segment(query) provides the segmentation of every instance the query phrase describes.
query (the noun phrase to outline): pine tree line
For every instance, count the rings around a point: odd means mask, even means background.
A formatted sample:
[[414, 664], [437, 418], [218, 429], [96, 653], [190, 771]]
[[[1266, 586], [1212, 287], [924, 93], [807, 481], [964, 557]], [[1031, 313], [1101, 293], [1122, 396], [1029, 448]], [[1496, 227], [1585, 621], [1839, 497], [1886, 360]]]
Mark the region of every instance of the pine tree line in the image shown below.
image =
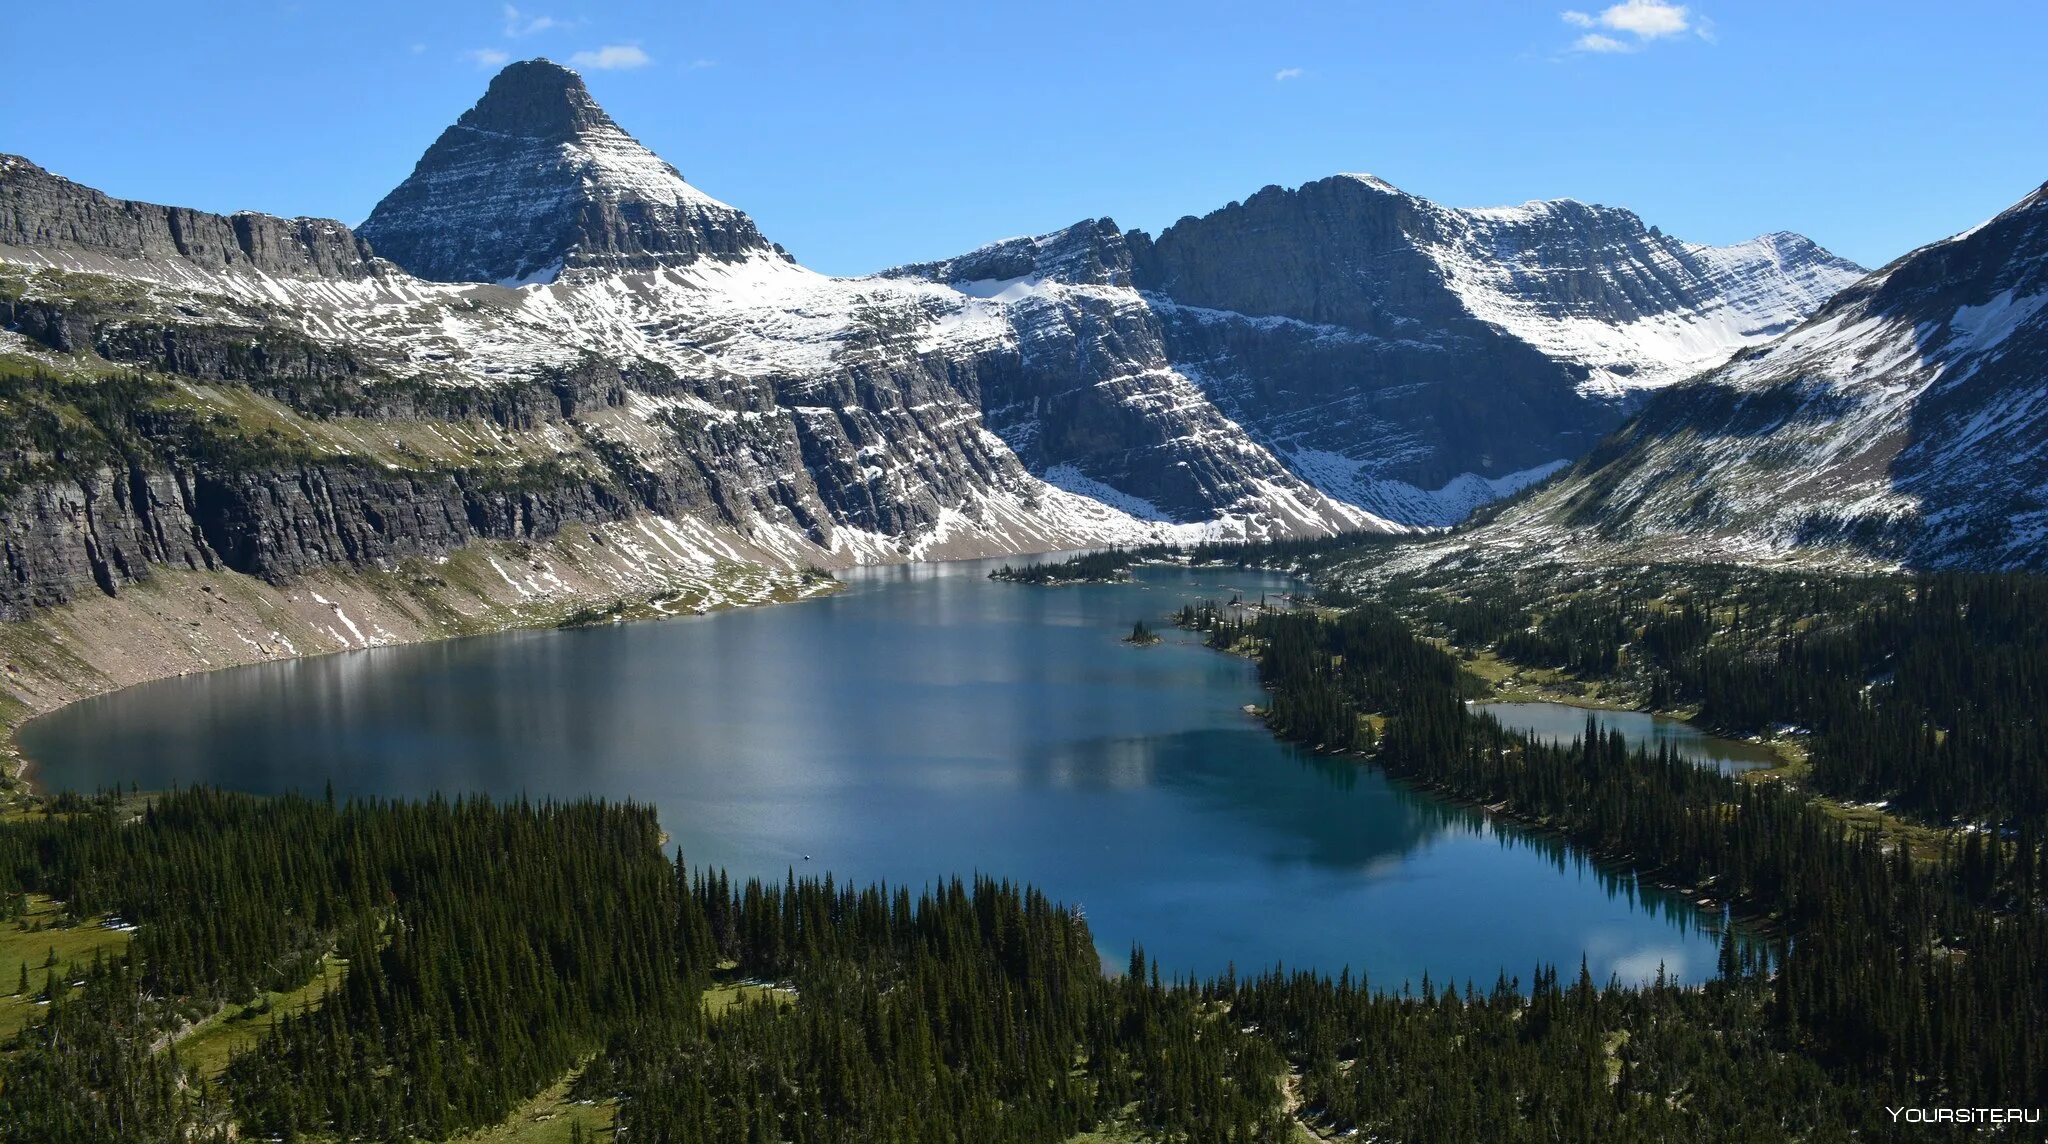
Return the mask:
[[[2037, 968], [2048, 963], [2048, 926], [2043, 923], [2048, 855], [2033, 838], [1972, 841], [1934, 863], [1916, 863], [1902, 848], [1887, 852], [1875, 836], [1855, 834], [1799, 794], [1775, 785], [1743, 783], [1672, 755], [1631, 750], [1620, 735], [1602, 735], [1591, 721], [1579, 742], [1557, 747], [1511, 731], [1466, 706], [1455, 657], [1409, 632], [1405, 620], [1388, 608], [1365, 606], [1331, 621], [1300, 613], [1229, 619], [1212, 609], [1187, 612], [1216, 646], [1257, 649], [1262, 680], [1274, 690], [1275, 729], [1311, 745], [1326, 746], [1369, 710], [1386, 717], [1374, 759], [1390, 773], [1460, 799], [1497, 806], [1654, 879], [1711, 895], [1763, 924], [1779, 938], [1768, 1016], [1776, 1043], [1828, 1063], [1845, 1082], [1882, 1084], [1894, 1092], [1953, 1102], [2048, 1103], [2048, 1059], [2036, 1033], [2048, 1024], [2048, 988]], [[1296, 725], [1279, 716], [1287, 696], [1310, 697], [1325, 715]]]

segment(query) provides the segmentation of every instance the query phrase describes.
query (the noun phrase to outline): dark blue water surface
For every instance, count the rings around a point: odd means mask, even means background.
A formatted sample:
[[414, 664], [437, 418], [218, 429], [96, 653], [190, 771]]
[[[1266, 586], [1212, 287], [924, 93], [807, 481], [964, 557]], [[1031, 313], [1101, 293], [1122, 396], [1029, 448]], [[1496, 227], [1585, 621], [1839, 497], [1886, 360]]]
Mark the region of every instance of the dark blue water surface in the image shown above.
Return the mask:
[[1045, 588], [990, 582], [983, 562], [860, 570], [840, 595], [799, 604], [605, 628], [531, 632], [349, 653], [161, 681], [86, 701], [29, 724], [20, 738], [52, 789], [211, 784], [252, 791], [421, 797], [433, 791], [562, 798], [589, 795], [649, 802], [692, 861], [780, 879], [786, 870], [916, 884], [973, 871], [1028, 881], [1085, 910], [1107, 962], [1120, 963], [1138, 940], [1166, 971], [1208, 974], [1274, 965], [1364, 972], [1377, 983], [1522, 977], [1541, 962], [1640, 980], [1664, 965], [1678, 978], [1711, 973], [1717, 948], [1711, 920], [1679, 900], [1606, 875], [1551, 845], [1399, 788], [1357, 763], [1315, 758], [1276, 741], [1241, 708], [1262, 698], [1251, 665], [1168, 628], [1163, 645], [1137, 649], [1119, 642], [1136, 618], [1159, 619], [1187, 600], [1284, 589], [1285, 580], [1237, 571], [1144, 569], [1137, 584]]

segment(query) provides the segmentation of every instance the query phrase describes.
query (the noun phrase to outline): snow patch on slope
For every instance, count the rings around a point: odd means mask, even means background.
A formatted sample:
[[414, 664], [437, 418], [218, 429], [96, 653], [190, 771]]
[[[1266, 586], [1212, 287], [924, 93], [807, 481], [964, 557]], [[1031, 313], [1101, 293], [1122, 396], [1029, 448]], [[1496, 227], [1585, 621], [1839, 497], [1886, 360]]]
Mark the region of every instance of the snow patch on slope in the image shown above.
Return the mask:
[[[1516, 241], [1519, 232], [1567, 207], [1598, 216], [1608, 211], [1560, 200], [1481, 210], [1444, 210], [1446, 240], [1424, 247], [1469, 312], [1556, 359], [1582, 364], [1589, 370], [1581, 391], [1606, 397], [1666, 385], [1723, 362], [1735, 351], [1782, 334], [1862, 275], [1861, 269], [1839, 261], [1812, 257], [1813, 246], [1794, 235], [1771, 235], [1724, 247], [1687, 243], [1652, 234], [1644, 237], [1635, 261], [1606, 266], [1558, 266]], [[1696, 305], [1642, 315], [1630, 320], [1608, 320], [1561, 311], [1556, 296], [1543, 287], [1560, 278], [1610, 279], [1623, 274], [1699, 288], [1703, 296]]]
[[1444, 528], [1458, 523], [1484, 504], [1515, 494], [1551, 476], [1569, 464], [1562, 459], [1492, 478], [1464, 472], [1437, 489], [1424, 489], [1408, 482], [1372, 476], [1370, 466], [1336, 453], [1309, 448], [1299, 448], [1283, 453], [1291, 467], [1325, 492], [1383, 517], [1427, 528]]

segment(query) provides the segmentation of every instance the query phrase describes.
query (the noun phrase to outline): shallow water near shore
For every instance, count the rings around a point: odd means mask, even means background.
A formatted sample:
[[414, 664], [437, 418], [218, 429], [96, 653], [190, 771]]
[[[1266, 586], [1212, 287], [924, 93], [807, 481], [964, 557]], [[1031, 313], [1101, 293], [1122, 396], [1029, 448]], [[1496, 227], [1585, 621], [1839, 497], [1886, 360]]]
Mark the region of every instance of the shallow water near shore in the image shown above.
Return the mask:
[[[976, 872], [1030, 882], [1085, 911], [1107, 964], [1120, 965], [1135, 941], [1167, 972], [1205, 975], [1273, 966], [1364, 973], [1379, 985], [1520, 977], [1544, 962], [1572, 971], [1583, 956], [1596, 977], [1697, 979], [1715, 966], [1717, 919], [1675, 896], [1606, 874], [1559, 846], [1395, 785], [1359, 762], [1316, 757], [1276, 741], [1242, 707], [1264, 701], [1250, 662], [1211, 651], [1163, 620], [1184, 601], [1287, 591], [1284, 577], [1235, 570], [1144, 568], [1134, 584], [1041, 588], [988, 581], [990, 561], [874, 568], [846, 574], [847, 591], [808, 602], [663, 622], [519, 633], [336, 655], [160, 681], [85, 701], [28, 724], [19, 737], [49, 790], [211, 784], [249, 791], [419, 798], [434, 792], [563, 799], [588, 795], [650, 803], [691, 862], [780, 879], [787, 870], [915, 885]], [[1161, 644], [1139, 648], [1120, 641], [1142, 617], [1162, 632]]]

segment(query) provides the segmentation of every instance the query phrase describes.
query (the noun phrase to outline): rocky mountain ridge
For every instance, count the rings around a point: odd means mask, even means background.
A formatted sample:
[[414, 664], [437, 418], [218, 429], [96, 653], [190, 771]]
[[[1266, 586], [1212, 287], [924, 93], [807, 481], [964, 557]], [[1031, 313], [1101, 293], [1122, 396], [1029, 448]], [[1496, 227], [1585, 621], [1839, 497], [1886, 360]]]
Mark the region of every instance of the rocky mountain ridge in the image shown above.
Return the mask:
[[1977, 228], [1912, 252], [1843, 291], [1800, 327], [1710, 373], [1655, 395], [1639, 417], [1581, 461], [1568, 476], [1474, 532], [1428, 550], [1432, 559], [1522, 560], [1539, 551], [1595, 561], [1685, 559], [1870, 566], [2048, 568], [2048, 185]]
[[146, 580], [154, 568], [218, 569], [281, 585], [323, 568], [383, 570], [482, 543], [545, 544], [577, 530], [653, 527], [682, 560], [803, 565], [1017, 552], [1122, 541], [1440, 526], [1555, 469], [1619, 421], [1637, 387], [1761, 338], [1808, 307], [1842, 265], [1806, 243], [1778, 238], [1719, 251], [1666, 240], [1626, 213], [1548, 203], [1492, 212], [1451, 211], [1351, 175], [1260, 195], [1150, 237], [1100, 220], [869, 278], [831, 279], [796, 265], [739, 211], [701, 193], [616, 126], [568, 70], [535, 60], [508, 68], [363, 225], [208, 214], [111, 199], [16, 159], [0, 159], [0, 345], [16, 431], [0, 448], [9, 473], [0, 519], [8, 548], [0, 606], [11, 618]]
[[203, 272], [253, 271], [277, 276], [357, 279], [375, 272], [370, 245], [337, 221], [311, 218], [285, 219], [248, 211], [226, 216], [189, 209], [115, 199], [57, 176], [20, 156], [0, 155], [0, 246], [10, 262], [55, 264], [73, 258], [151, 263], [182, 261]]

